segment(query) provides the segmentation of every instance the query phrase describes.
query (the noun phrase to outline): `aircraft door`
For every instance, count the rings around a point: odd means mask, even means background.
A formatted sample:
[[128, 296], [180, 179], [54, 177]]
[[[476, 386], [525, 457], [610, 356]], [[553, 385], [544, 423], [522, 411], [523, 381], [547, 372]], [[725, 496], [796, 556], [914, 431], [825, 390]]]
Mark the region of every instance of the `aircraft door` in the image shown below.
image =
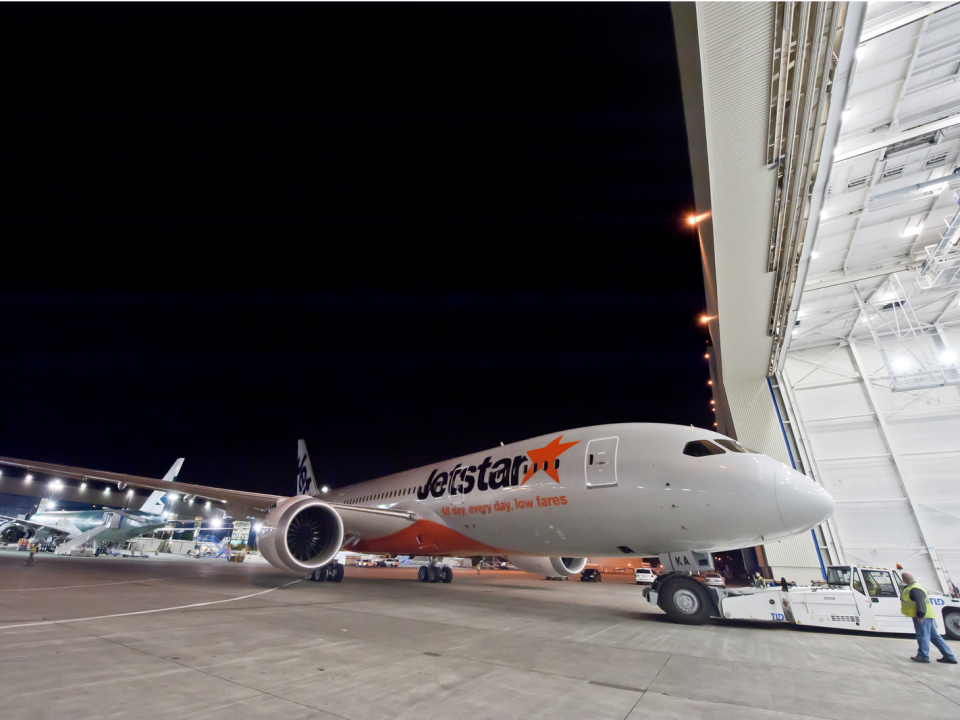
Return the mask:
[[609, 437], [591, 440], [587, 445], [585, 460], [585, 470], [586, 484], [588, 488], [612, 487], [618, 484], [616, 463], [617, 459], [618, 437]]

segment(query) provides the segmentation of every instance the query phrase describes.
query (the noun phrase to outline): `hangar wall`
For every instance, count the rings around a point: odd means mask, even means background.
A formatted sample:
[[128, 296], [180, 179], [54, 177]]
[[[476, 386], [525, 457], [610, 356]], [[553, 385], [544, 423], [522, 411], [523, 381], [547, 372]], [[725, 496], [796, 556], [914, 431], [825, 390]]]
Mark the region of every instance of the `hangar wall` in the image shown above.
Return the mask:
[[[726, 391], [738, 440], [747, 447], [758, 450], [787, 465], [797, 467], [789, 448], [770, 386], [766, 377], [726, 382]], [[764, 544], [763, 548], [770, 574], [775, 580], [783, 577], [790, 581], [807, 584], [816, 579], [822, 579], [823, 574], [820, 559], [813, 536], [808, 532], [788, 538]]]
[[[838, 503], [833, 519], [847, 562], [894, 567], [898, 562], [913, 571], [922, 583], [946, 591], [948, 582], [960, 579], [960, 486], [957, 463], [960, 458], [960, 392], [954, 386], [895, 393], [891, 389], [880, 353], [875, 344], [855, 340], [788, 353], [782, 374], [813, 473]], [[960, 345], [960, 333], [952, 332], [947, 336]]]

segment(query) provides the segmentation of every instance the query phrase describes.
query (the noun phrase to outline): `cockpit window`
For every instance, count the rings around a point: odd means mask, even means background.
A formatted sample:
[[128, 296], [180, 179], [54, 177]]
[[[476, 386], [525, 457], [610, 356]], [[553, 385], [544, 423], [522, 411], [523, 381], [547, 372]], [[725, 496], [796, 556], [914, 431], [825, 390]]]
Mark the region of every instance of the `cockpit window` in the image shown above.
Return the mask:
[[708, 440], [689, 441], [685, 446], [683, 450], [683, 454], [694, 457], [703, 457], [718, 454], [723, 454], [725, 451]]
[[736, 441], [728, 438], [715, 438], [713, 441], [730, 451], [738, 453], [749, 453], [756, 454], [756, 451], [751, 450], [743, 446]]

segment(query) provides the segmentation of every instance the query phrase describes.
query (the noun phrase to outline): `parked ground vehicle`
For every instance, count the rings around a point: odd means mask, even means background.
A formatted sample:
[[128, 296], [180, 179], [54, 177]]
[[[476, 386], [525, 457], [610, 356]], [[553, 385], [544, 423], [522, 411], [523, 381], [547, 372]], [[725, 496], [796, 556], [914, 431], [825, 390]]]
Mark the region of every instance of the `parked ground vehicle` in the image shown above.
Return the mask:
[[593, 568], [586, 568], [580, 573], [580, 582], [601, 582], [602, 580], [600, 571]]
[[384, 567], [399, 567], [399, 560], [396, 558], [386, 558], [382, 561]]
[[[885, 632], [911, 635], [915, 632], [911, 618], [902, 615], [900, 597], [905, 586], [898, 571], [886, 568], [859, 566], [830, 566], [827, 570], [827, 585], [815, 587], [765, 588], [723, 588], [705, 585], [679, 572], [661, 576], [644, 594], [650, 602], [658, 605], [674, 621], [686, 624], [700, 624], [709, 617], [830, 627], [866, 632]], [[960, 600], [931, 594], [938, 632], [953, 640], [960, 640]]]
[[718, 587], [725, 587], [725, 581], [722, 575], [716, 572], [704, 572], [699, 574], [703, 582], [707, 585]]
[[656, 574], [649, 568], [640, 567], [635, 569], [635, 578], [636, 584], [652, 584], [656, 579]]

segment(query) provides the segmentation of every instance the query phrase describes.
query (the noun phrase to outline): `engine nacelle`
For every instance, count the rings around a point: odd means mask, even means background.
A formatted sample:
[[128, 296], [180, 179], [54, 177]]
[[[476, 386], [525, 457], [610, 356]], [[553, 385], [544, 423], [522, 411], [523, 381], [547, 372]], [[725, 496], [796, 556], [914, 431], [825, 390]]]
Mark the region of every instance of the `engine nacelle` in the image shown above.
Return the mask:
[[7, 543], [16, 543], [22, 538], [31, 539], [36, 535], [35, 529], [29, 526], [26, 526], [11, 522], [4, 526], [0, 530], [0, 541]]
[[339, 515], [332, 507], [316, 498], [302, 495], [281, 501], [266, 517], [257, 535], [257, 546], [264, 558], [273, 566], [292, 573], [303, 574], [326, 565], [339, 551], [344, 539], [344, 530], [342, 520]]
[[511, 556], [509, 561], [519, 569], [529, 573], [553, 577], [569, 577], [575, 575], [579, 575], [586, 565], [587, 558], [553, 557], [535, 557], [525, 556], [515, 557]]

